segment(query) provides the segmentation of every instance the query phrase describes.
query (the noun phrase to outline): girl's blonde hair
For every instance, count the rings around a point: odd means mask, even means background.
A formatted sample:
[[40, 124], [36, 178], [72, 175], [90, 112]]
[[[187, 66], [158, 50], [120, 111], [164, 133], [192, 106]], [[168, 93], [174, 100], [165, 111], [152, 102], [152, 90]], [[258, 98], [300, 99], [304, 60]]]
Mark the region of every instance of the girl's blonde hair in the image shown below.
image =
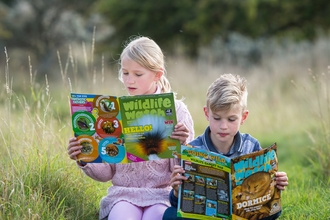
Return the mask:
[[171, 85], [166, 77], [166, 73], [164, 55], [160, 47], [151, 39], [147, 37], [139, 36], [138, 37], [132, 38], [130, 40], [122, 52], [120, 57], [119, 64], [120, 68], [119, 69], [119, 80], [123, 83], [123, 73], [121, 69], [121, 61], [125, 55], [130, 59], [138, 63], [145, 68], [155, 72], [160, 71], [164, 72], [157, 84], [160, 88], [162, 93], [166, 93], [171, 92]]
[[246, 79], [237, 75], [227, 74], [223, 74], [210, 85], [207, 91], [207, 97], [206, 101], [207, 107], [213, 112], [224, 110], [230, 110], [238, 105], [241, 106], [243, 112], [247, 109], [247, 95], [248, 97], [247, 84]]

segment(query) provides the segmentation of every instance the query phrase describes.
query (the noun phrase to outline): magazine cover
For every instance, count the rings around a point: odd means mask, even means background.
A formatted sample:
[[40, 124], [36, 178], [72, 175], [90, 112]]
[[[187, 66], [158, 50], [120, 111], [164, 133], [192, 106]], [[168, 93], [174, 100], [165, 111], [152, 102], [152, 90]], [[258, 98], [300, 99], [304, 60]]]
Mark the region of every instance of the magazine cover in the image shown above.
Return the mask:
[[278, 169], [277, 147], [275, 142], [273, 145], [260, 151], [232, 159], [231, 171], [232, 175], [232, 192], [233, 214], [233, 219], [242, 220], [249, 219], [260, 219], [274, 214], [281, 211], [280, 191], [276, 186], [275, 174]]
[[189, 179], [183, 182], [179, 190], [178, 209], [177, 216], [195, 219], [230, 219], [231, 213], [231, 186], [230, 181], [231, 163], [230, 158], [208, 151], [196, 148], [185, 146], [181, 146], [181, 164], [185, 171], [184, 175]]
[[222, 155], [196, 148], [189, 148], [182, 146], [181, 158], [181, 162], [188, 180], [184, 181], [179, 189], [178, 208], [177, 216], [198, 219], [216, 219], [253, 220], [260, 219], [275, 214], [281, 210], [280, 191], [276, 187], [275, 178], [275, 174], [278, 168], [278, 162], [276, 148], [276, 142], [272, 146], [253, 153], [232, 159], [226, 157]]
[[176, 153], [180, 151], [180, 141], [169, 138], [177, 122], [176, 117], [174, 98], [172, 93], [157, 94], [138, 96], [124, 96], [120, 97], [104, 95], [71, 93], [70, 100], [73, 133], [78, 139], [83, 147], [82, 153], [78, 155], [78, 160], [89, 163], [125, 163], [136, 162], [166, 158], [173, 158]]
[[175, 155], [180, 153], [180, 141], [169, 137], [173, 131], [174, 127], [177, 123], [174, 97], [172, 93], [162, 93], [164, 94], [152, 95], [130, 96], [123, 96], [119, 98], [122, 120], [122, 130], [124, 135], [125, 145], [127, 152], [127, 158], [130, 162], [134, 162], [167, 158], [173, 158]]

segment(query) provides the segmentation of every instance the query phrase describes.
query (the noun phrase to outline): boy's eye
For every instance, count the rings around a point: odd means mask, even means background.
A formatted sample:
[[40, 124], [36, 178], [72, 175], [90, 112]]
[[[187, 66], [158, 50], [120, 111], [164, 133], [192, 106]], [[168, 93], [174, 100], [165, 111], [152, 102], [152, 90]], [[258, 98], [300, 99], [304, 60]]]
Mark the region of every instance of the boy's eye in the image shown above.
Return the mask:
[[214, 120], [221, 120], [221, 118], [219, 118], [213, 117]]
[[237, 119], [235, 118], [229, 118], [228, 120], [231, 122], [235, 121]]

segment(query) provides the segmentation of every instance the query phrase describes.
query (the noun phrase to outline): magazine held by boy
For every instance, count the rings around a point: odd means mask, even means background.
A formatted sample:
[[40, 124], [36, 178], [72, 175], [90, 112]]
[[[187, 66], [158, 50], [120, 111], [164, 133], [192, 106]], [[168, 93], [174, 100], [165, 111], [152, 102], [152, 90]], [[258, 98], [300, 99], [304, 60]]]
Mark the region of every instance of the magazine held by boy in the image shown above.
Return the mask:
[[74, 134], [78, 139], [83, 147], [81, 154], [78, 155], [78, 160], [83, 162], [100, 163], [104, 162], [109, 163], [125, 163], [136, 162], [166, 158], [171, 158], [180, 153], [180, 144], [178, 140], [169, 137], [174, 129], [177, 122], [176, 117], [175, 103], [173, 93], [154, 94], [150, 95], [124, 96], [119, 97], [104, 95], [71, 93], [70, 98], [70, 104], [72, 119], [72, 126]]
[[219, 154], [201, 149], [185, 146], [181, 146], [181, 153], [182, 165], [186, 172], [184, 174], [188, 179], [183, 182], [179, 190], [178, 207], [177, 216], [196, 219], [217, 219], [250, 220], [259, 219], [270, 216], [281, 211], [280, 190], [276, 188], [275, 175], [278, 168], [277, 149], [276, 142], [272, 146], [246, 155], [231, 159]]

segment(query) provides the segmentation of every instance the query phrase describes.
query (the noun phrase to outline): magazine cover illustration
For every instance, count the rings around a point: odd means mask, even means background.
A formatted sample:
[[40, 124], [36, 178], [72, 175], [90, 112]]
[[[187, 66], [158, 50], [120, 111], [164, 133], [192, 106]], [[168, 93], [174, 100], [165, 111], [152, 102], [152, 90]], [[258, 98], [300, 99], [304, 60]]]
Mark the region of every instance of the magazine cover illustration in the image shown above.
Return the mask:
[[260, 219], [275, 214], [281, 210], [280, 191], [276, 186], [275, 174], [278, 169], [278, 161], [276, 149], [276, 142], [273, 145], [260, 151], [232, 159], [232, 187], [233, 215], [233, 219]]
[[173, 130], [176, 123], [176, 115], [174, 97], [172, 93], [157, 94], [138, 96], [124, 96], [120, 97], [103, 95], [71, 93], [70, 100], [73, 133], [78, 139], [83, 147], [81, 154], [78, 155], [78, 160], [83, 162], [100, 163], [104, 162], [109, 163], [125, 163], [136, 162], [166, 158], [172, 158], [180, 152], [180, 141], [169, 138]]
[[176, 154], [180, 153], [180, 142], [177, 140], [169, 137], [173, 131], [176, 124], [177, 123], [174, 97], [172, 93], [162, 93], [164, 94], [152, 95], [130, 96], [123, 96], [119, 98], [120, 107], [122, 114], [122, 129], [124, 136], [127, 153], [127, 159], [132, 162], [151, 160], [155, 160], [165, 158], [173, 158]]

